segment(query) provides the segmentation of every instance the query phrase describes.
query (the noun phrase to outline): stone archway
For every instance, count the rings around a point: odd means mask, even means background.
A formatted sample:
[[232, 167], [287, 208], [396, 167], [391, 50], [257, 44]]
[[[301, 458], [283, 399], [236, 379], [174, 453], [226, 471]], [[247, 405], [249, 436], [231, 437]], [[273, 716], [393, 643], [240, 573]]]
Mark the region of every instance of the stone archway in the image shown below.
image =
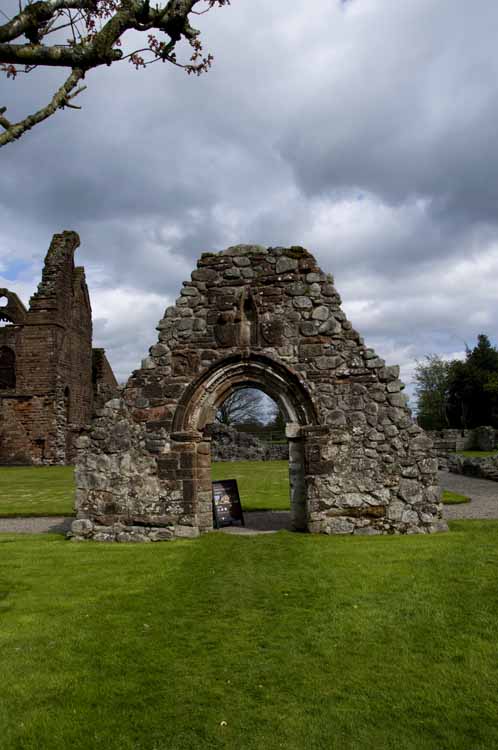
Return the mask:
[[240, 245], [218, 253], [204, 253], [173, 306], [168, 308], [158, 326], [159, 336], [139, 370], [132, 374], [120, 398], [108, 402], [79, 441], [75, 538], [156, 540], [196, 535], [212, 528], [210, 447], [202, 432], [219, 403], [233, 389], [248, 385], [262, 389], [280, 404], [286, 414], [295, 476], [295, 524], [311, 532], [357, 534], [426, 533], [444, 529], [435, 458], [430, 440], [413, 421], [402, 392], [398, 366], [389, 366], [368, 347], [345, 316], [331, 276], [323, 273], [310, 253], [301, 247], [273, 248]]
[[205, 437], [204, 428], [214, 420], [218, 407], [234, 390], [247, 387], [256, 388], [264, 392], [277, 403], [286, 420], [286, 434], [289, 445], [289, 474], [291, 521], [293, 530], [308, 531], [309, 510], [308, 505], [308, 484], [305, 466], [305, 458], [313, 442], [323, 437], [327, 430], [320, 426], [318, 412], [301, 378], [291, 369], [263, 354], [251, 353], [232, 355], [217, 362], [192, 383], [181, 398], [173, 418], [172, 437], [184, 438], [186, 442], [196, 446], [193, 464], [192, 481], [196, 483], [197, 509], [207, 524], [200, 529], [212, 528], [210, 438]]

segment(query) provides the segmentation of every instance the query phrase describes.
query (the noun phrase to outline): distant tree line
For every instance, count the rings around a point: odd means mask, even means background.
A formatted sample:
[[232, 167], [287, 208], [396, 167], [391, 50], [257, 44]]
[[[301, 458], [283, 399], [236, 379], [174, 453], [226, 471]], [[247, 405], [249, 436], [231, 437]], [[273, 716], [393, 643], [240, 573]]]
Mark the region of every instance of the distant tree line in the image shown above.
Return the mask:
[[467, 348], [465, 360], [446, 361], [436, 354], [427, 355], [423, 362], [418, 363], [415, 373], [416, 386], [415, 391], [418, 402], [418, 422], [425, 429], [457, 428], [462, 429], [472, 428], [482, 425], [490, 425], [498, 429], [498, 350], [491, 344], [487, 335], [479, 334], [476, 346], [472, 349]]

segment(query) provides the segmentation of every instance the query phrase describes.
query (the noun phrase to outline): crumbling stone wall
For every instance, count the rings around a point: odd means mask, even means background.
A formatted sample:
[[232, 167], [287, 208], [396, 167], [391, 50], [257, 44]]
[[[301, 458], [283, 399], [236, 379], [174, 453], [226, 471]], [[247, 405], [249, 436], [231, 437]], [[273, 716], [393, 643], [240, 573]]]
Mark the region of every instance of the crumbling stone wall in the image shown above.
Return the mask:
[[[461, 430], [454, 428], [428, 432], [433, 442], [440, 469], [453, 471], [452, 466], [458, 465], [458, 462], [449, 463], [449, 457], [457, 451], [470, 450], [490, 451], [498, 447], [498, 431], [492, 427], [488, 426], [482, 426], [477, 428]], [[461, 473], [458, 469], [457, 473]]]
[[209, 426], [207, 433], [211, 439], [211, 461], [253, 461], [264, 460], [268, 461], [275, 460], [287, 460], [289, 456], [288, 444], [273, 444], [266, 441], [262, 437], [238, 431], [226, 425], [215, 423]]
[[484, 457], [469, 457], [458, 454], [452, 454], [447, 456], [447, 467], [450, 472], [478, 478], [486, 479], [494, 481], [498, 481], [498, 455]]
[[100, 408], [109, 400], [116, 396], [119, 390], [119, 386], [106, 356], [104, 348], [92, 348], [92, 373], [93, 395], [94, 408]]
[[482, 451], [488, 451], [495, 450], [498, 446], [498, 431], [492, 427], [483, 425], [474, 429], [474, 449]]
[[[92, 381], [92, 326], [90, 302], [83, 268], [74, 266], [74, 253], [79, 245], [79, 236], [72, 231], [54, 235], [45, 260], [41, 281], [27, 309], [13, 291], [0, 288], [0, 464], [43, 464], [66, 463], [74, 459], [74, 437], [90, 420], [93, 408], [94, 388]], [[13, 361], [12, 379], [7, 378], [2, 362]]]
[[474, 444], [474, 430], [462, 430], [449, 428], [447, 429], [427, 432], [433, 442], [434, 448], [438, 462], [438, 468], [442, 470], [447, 470], [448, 466], [448, 455], [458, 450], [468, 450], [473, 448]]
[[322, 273], [311, 253], [299, 247], [266, 249], [258, 246], [235, 246], [221, 253], [204, 253], [173, 307], [168, 308], [158, 326], [159, 339], [122, 391], [122, 396], [107, 403], [98, 413], [88, 433], [80, 438], [77, 471], [77, 519], [72, 528], [76, 539], [89, 538], [110, 540], [157, 539], [191, 536], [212, 529], [210, 443], [205, 427], [214, 421], [217, 408], [232, 391], [245, 386], [260, 388], [276, 401], [286, 419], [290, 458], [291, 507], [294, 527], [314, 532], [356, 534], [423, 533], [447, 528], [441, 518], [440, 491], [432, 442], [410, 417], [396, 365], [390, 367], [367, 346], [345, 317], [331, 276]]

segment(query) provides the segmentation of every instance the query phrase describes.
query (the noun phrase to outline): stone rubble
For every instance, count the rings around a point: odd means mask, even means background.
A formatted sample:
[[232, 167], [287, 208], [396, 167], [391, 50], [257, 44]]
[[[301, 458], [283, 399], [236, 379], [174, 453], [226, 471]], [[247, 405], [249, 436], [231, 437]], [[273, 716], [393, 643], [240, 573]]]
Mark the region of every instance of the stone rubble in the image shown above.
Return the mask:
[[207, 433], [211, 438], [211, 459], [216, 462], [221, 461], [236, 462], [234, 461], [286, 460], [290, 457], [287, 442], [281, 444], [266, 442], [264, 437], [246, 433], [216, 422], [209, 426]]

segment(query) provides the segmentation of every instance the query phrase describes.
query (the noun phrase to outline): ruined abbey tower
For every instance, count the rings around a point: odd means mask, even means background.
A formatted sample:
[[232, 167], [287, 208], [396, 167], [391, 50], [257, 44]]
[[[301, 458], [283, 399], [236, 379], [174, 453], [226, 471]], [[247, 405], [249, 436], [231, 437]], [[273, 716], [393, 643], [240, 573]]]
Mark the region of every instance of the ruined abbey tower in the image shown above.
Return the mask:
[[7, 289], [0, 289], [0, 465], [15, 464], [64, 464], [74, 460], [74, 439], [91, 418], [95, 401], [112, 395], [118, 385], [102, 349], [92, 349], [92, 322], [90, 302], [83, 268], [74, 266], [74, 253], [79, 245], [79, 236], [72, 231], [54, 235], [46, 257], [41, 281], [27, 309], [15, 293]]

